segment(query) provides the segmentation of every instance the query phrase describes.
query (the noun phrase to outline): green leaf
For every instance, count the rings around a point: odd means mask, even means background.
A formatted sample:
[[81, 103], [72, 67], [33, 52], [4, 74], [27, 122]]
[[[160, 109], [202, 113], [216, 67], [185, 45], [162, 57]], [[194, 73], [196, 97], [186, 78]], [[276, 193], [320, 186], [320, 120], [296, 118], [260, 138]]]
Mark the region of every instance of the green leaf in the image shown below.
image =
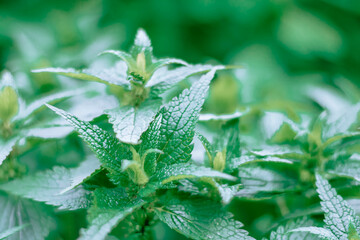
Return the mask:
[[231, 240], [240, 239], [238, 240], [252, 239], [245, 230], [240, 229], [243, 225], [242, 223], [233, 219], [231, 214], [224, 211], [220, 204], [208, 199], [200, 197], [189, 197], [185, 199], [180, 199], [175, 196], [171, 196], [167, 201], [163, 201], [163, 207], [156, 209], [156, 213], [161, 221], [165, 222], [169, 227], [181, 233], [187, 237], [193, 239], [212, 239], [217, 240], [233, 239]]
[[191, 163], [181, 163], [177, 164], [174, 164], [166, 166], [156, 172], [151, 181], [152, 182], [156, 182], [164, 184], [177, 180], [193, 178], [207, 177], [224, 179], [232, 181], [236, 180], [236, 178], [230, 175], [220, 172], [201, 166], [196, 165]]
[[190, 163], [181, 163], [169, 165], [157, 170], [155, 174], [151, 177], [149, 182], [146, 187], [141, 190], [141, 195], [146, 196], [151, 193], [152, 193], [158, 189], [165, 188], [174, 187], [170, 183], [177, 180], [197, 178], [200, 179], [204, 177], [211, 178], [216, 178], [228, 180], [233, 181], [237, 179], [230, 175], [220, 172], [214, 170], [206, 167], [200, 166]]
[[99, 189], [95, 191], [95, 199], [96, 205], [89, 209], [89, 213], [88, 218], [89, 226], [85, 229], [81, 229], [80, 234], [79, 240], [100, 240], [104, 239], [107, 235], [118, 223], [135, 210], [143, 205], [145, 202], [140, 199], [130, 200], [128, 196], [122, 191], [118, 191], [111, 189]]
[[0, 139], [0, 166], [2, 163], [7, 157], [11, 152], [13, 148], [20, 139], [19, 135], [10, 139]]
[[277, 193], [281, 193], [285, 191], [290, 190], [295, 188], [296, 181], [283, 173], [279, 171], [269, 169], [256, 166], [244, 166], [239, 169], [239, 177], [243, 186], [237, 194], [238, 197], [261, 197], [266, 196], [269, 194]]
[[232, 163], [231, 168], [237, 168], [241, 166], [246, 164], [250, 164], [258, 162], [263, 162], [278, 163], [293, 164], [293, 162], [289, 160], [277, 157], [271, 156], [260, 157], [255, 155], [245, 155], [245, 154], [241, 156], [242, 157], [232, 159]]
[[326, 228], [330, 230], [338, 239], [347, 239], [349, 226], [350, 222], [352, 222], [356, 228], [357, 232], [360, 232], [360, 218], [356, 215], [354, 211], [342, 197], [337, 194], [335, 189], [332, 188], [328, 181], [318, 174], [316, 174], [316, 181], [317, 191], [321, 200], [321, 204], [322, 208], [325, 213], [325, 217], [324, 221], [326, 224]]
[[305, 217], [297, 219], [287, 222], [285, 226], [279, 226], [276, 230], [271, 232], [270, 236], [270, 240], [291, 240], [300, 239], [315, 240], [319, 239], [317, 236], [308, 232], [296, 231], [292, 231], [292, 230], [301, 228], [305, 227], [309, 227], [313, 225], [315, 223], [311, 220]]
[[30, 137], [46, 139], [57, 139], [64, 138], [68, 135], [73, 131], [73, 127], [69, 126], [55, 125], [49, 125], [51, 126], [47, 126], [36, 128], [32, 128], [21, 131], [21, 135], [25, 137]]
[[[146, 87], [150, 87], [152, 92], [156, 92], [157, 94], [161, 93], [170, 88], [180, 81], [181, 81], [188, 77], [196, 74], [203, 73], [209, 71], [214, 68], [214, 66], [208, 65], [190, 65], [186, 66], [180, 67], [174, 69], [168, 70], [166, 67], [157, 69], [148, 82], [147, 81]], [[221, 68], [220, 66], [217, 67]]]
[[344, 238], [339, 238], [334, 235], [329, 229], [318, 227], [314, 227], [308, 226], [310, 227], [302, 227], [291, 230], [291, 232], [304, 232], [313, 234], [317, 236], [322, 239], [329, 240], [335, 240], [342, 239]]
[[357, 155], [357, 154], [352, 155], [349, 159], [341, 160], [343, 159], [337, 159], [331, 162], [333, 166], [327, 169], [327, 172], [340, 176], [350, 177], [358, 181], [360, 181], [360, 160]]
[[15, 233], [19, 231], [28, 225], [26, 224], [22, 224], [24, 225], [17, 226], [9, 229], [0, 233], [0, 240], [6, 239], [6, 238]]
[[92, 173], [101, 166], [96, 158], [90, 158], [83, 162], [78, 168], [68, 169], [61, 167], [56, 167], [52, 170], [48, 170], [44, 172], [40, 172], [34, 175], [29, 175], [19, 179], [0, 185], [0, 189], [16, 195], [32, 199], [38, 201], [45, 202], [50, 205], [59, 206], [59, 209], [67, 209], [72, 210], [89, 207], [91, 199], [91, 192], [78, 185]]
[[47, 214], [47, 209], [39, 203], [24, 199], [14, 198], [6, 195], [0, 192], [0, 232], [6, 231], [15, 227], [22, 226], [23, 224], [27, 224], [27, 226], [9, 236], [6, 240], [39, 240], [44, 239], [48, 235], [50, 231], [55, 225], [54, 219]]
[[159, 156], [158, 163], [166, 164], [170, 164], [189, 161], [193, 147], [194, 128], [198, 119], [199, 113], [204, 102], [205, 96], [209, 88], [209, 84], [218, 68], [213, 68], [211, 71], [201, 77], [199, 81], [195, 82], [189, 90], [185, 89], [180, 95], [181, 96], [175, 98], [170, 102], [160, 111], [162, 118], [159, 141], [159, 149], [165, 153]]
[[92, 89], [90, 88], [81, 88], [83, 89], [79, 89], [61, 92], [54, 94], [38, 99], [27, 106], [23, 109], [20, 109], [20, 111], [18, 115], [13, 119], [16, 120], [22, 120], [28, 117], [37, 110], [42, 107], [47, 103], [53, 103], [60, 100], [74, 96], [82, 94]]
[[244, 115], [248, 113], [249, 111], [249, 109], [244, 110], [246, 111], [241, 112], [237, 111], [231, 114], [224, 114], [220, 115], [210, 114], [200, 114], [199, 119], [199, 121], [225, 121], [234, 119], [239, 118]]
[[200, 133], [196, 132], [196, 134], [198, 138], [201, 142], [203, 146], [204, 147], [208, 157], [209, 161], [212, 162], [212, 160], [215, 156], [216, 153], [213, 147], [209, 141], [202, 135]]
[[72, 68], [47, 68], [34, 70], [31, 72], [38, 73], [46, 72], [49, 73], [54, 73], [65, 76], [77, 79], [84, 80], [93, 81], [102, 83], [106, 84], [110, 84], [127, 87], [129, 86], [129, 82], [127, 80], [127, 75], [126, 73], [127, 67], [124, 61], [119, 61], [114, 67], [107, 69], [90, 69], [76, 70]]
[[93, 125], [85, 121], [81, 121], [72, 115], [62, 110], [52, 106], [48, 105], [47, 106], [59, 115], [66, 119], [75, 129], [79, 133], [81, 138], [88, 144], [90, 148], [97, 156], [100, 160], [102, 164], [110, 173], [111, 180], [116, 184], [118, 184], [123, 180], [124, 174], [121, 168], [121, 160], [126, 159], [131, 159], [132, 155], [128, 147], [121, 143], [114, 137], [104, 130], [95, 125]]
[[106, 112], [110, 117], [108, 121], [112, 124], [117, 137], [120, 141], [131, 144], [139, 144], [140, 137], [143, 132], [148, 128], [150, 123], [154, 118], [158, 110], [162, 103], [161, 99], [155, 99], [153, 100], [149, 100], [143, 103], [139, 107], [125, 106], [121, 107], [110, 110]]
[[360, 103], [353, 105], [345, 109], [340, 113], [334, 116], [324, 116], [324, 119], [326, 119], [326, 123], [324, 127], [322, 132], [322, 136], [325, 140], [338, 135], [345, 135], [351, 133], [351, 130], [356, 130], [351, 128], [354, 127], [352, 126], [358, 127], [359, 115], [360, 107]]
[[152, 152], [148, 152], [152, 149], [158, 149], [160, 144], [159, 140], [160, 136], [160, 129], [161, 125], [162, 115], [158, 114], [155, 118], [151, 123], [148, 129], [143, 134], [141, 137], [142, 143], [141, 143], [139, 152], [141, 156], [143, 156], [147, 153], [144, 164], [144, 169], [148, 176], [152, 176], [155, 173], [157, 164], [157, 159], [159, 155], [160, 154], [153, 151]]

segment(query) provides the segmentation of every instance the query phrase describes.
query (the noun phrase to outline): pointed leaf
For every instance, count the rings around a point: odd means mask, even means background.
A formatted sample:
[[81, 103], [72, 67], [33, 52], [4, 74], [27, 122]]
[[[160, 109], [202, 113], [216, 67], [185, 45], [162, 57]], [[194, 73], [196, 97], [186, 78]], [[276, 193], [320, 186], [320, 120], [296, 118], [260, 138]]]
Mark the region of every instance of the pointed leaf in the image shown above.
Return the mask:
[[11, 152], [13, 148], [20, 139], [20, 137], [18, 136], [14, 137], [13, 138], [4, 140], [0, 139], [0, 166], [2, 163], [7, 157]]
[[160, 68], [156, 70], [148, 82], [147, 81], [146, 87], [152, 87], [154, 91], [158, 92], [162, 92], [170, 88], [180, 81], [181, 81], [188, 77], [192, 75], [206, 72], [211, 70], [215, 66], [207, 65], [190, 65], [186, 66], [180, 67], [174, 69], [168, 70], [168, 68], [166, 67]]
[[19, 113], [14, 119], [15, 120], [19, 120], [24, 119], [40, 108], [44, 106], [44, 104], [49, 103], [53, 103], [56, 101], [60, 100], [74, 96], [82, 94], [91, 89], [89, 88], [85, 88], [81, 89], [73, 90], [61, 92], [44, 97], [37, 100], [33, 102], [29, 105], [24, 108], [26, 109], [21, 109]]
[[131, 200], [125, 195], [123, 191], [110, 190], [106, 189], [100, 189], [95, 191], [95, 196], [97, 205], [93, 206], [89, 211], [88, 219], [89, 225], [87, 229], [81, 229], [80, 234], [79, 240], [100, 240], [105, 239], [107, 235], [118, 223], [135, 210], [143, 205], [145, 202], [139, 199], [135, 200]]
[[121, 143], [114, 137], [104, 130], [95, 125], [89, 123], [78, 119], [72, 115], [62, 110], [49, 105], [46, 105], [51, 109], [59, 115], [65, 118], [75, 129], [79, 133], [81, 138], [88, 144], [90, 148], [97, 156], [100, 160], [103, 166], [109, 171], [111, 176], [114, 183], [118, 184], [122, 181], [124, 174], [121, 168], [121, 160], [126, 159], [131, 159], [132, 155], [128, 147]]
[[34, 202], [29, 200], [10, 197], [0, 192], [0, 232], [8, 230], [15, 227], [22, 226], [23, 224], [27, 224], [25, 227], [6, 238], [6, 240], [35, 240], [44, 239], [48, 235], [50, 231], [55, 225], [54, 219], [47, 214], [47, 211], [42, 204]]
[[316, 240], [320, 239], [318, 236], [308, 232], [296, 231], [294, 229], [313, 226], [314, 222], [310, 219], [307, 219], [306, 217], [295, 220], [296, 221], [292, 220], [288, 222], [287, 222], [285, 226], [279, 226], [275, 231], [271, 232], [270, 236], [270, 240], [292, 240], [299, 239]]
[[85, 161], [77, 168], [67, 169], [63, 167], [56, 167], [52, 170], [48, 170], [44, 172], [40, 172], [34, 175], [30, 175], [26, 176], [21, 179], [17, 179], [7, 183], [0, 185], [0, 189], [16, 195], [32, 199], [37, 201], [41, 201], [51, 205], [57, 206], [61, 209], [66, 209], [73, 210], [81, 208], [86, 208], [90, 206], [91, 192], [86, 190], [82, 186], [78, 186], [81, 182], [99, 167], [99, 162], [94, 158], [90, 158], [89, 160]]
[[143, 132], [148, 128], [150, 123], [154, 118], [158, 110], [162, 103], [160, 98], [155, 100], [150, 100], [143, 103], [139, 106], [135, 108], [131, 106], [125, 106], [117, 108], [107, 111], [107, 114], [110, 116], [109, 121], [112, 124], [117, 137], [120, 141], [131, 144], [139, 144], [140, 137]]
[[78, 70], [71, 68], [50, 68], [38, 69], [31, 71], [35, 73], [40, 73], [44, 72], [49, 73], [54, 73], [68, 77], [83, 80], [93, 81], [102, 83], [107, 84], [112, 84], [120, 86], [128, 86], [129, 84], [127, 80], [127, 76], [126, 72], [127, 68], [125, 62], [120, 61], [114, 67], [107, 69], [88, 69]]
[[229, 239], [234, 240], [238, 239], [241, 240], [253, 239], [246, 231], [241, 229], [243, 225], [242, 223], [233, 219], [231, 214], [224, 211], [221, 205], [208, 199], [199, 197], [194, 197], [181, 200], [175, 197], [173, 197], [162, 204], [165, 206], [156, 209], [156, 213], [161, 221], [165, 222], [169, 227], [181, 233], [187, 237], [200, 240], [204, 239], [223, 240]]
[[202, 77], [199, 81], [195, 82], [189, 90], [185, 89], [179, 97], [174, 99], [163, 108], [160, 112], [162, 115], [161, 129], [160, 127], [159, 149], [165, 153], [159, 156], [158, 163], [169, 164], [182, 162], [186, 162], [190, 159], [193, 146], [194, 129], [209, 86], [210, 82], [214, 76], [215, 72], [218, 68], [215, 68]]
[[0, 240], [6, 239], [6, 238], [15, 233], [19, 231], [25, 227], [29, 225], [26, 224], [22, 224], [24, 225], [17, 226], [9, 229], [0, 233]]
[[343, 198], [336, 193], [335, 189], [332, 188], [328, 181], [318, 174], [316, 174], [316, 181], [317, 191], [321, 200], [322, 200], [321, 204], [322, 208], [325, 213], [325, 217], [324, 222], [326, 223], [326, 227], [339, 239], [347, 239], [347, 235], [349, 227], [350, 222], [353, 222], [356, 227], [358, 232], [360, 232], [360, 218], [356, 215], [354, 211]]

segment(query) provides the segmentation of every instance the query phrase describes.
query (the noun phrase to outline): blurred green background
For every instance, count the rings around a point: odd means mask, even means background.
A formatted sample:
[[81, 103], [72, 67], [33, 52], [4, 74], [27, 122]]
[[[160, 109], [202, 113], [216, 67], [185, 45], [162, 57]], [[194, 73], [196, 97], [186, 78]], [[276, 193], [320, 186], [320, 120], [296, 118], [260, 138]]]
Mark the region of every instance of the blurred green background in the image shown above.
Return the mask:
[[[360, 70], [360, 2], [356, 0], [337, 1], [333, 0], [310, 1], [306, 0], [291, 1], [211, 0], [186, 0], [176, 1], [154, 0], [120, 0], [61, 1], [29, 0], [7, 1], [1, 0], [0, 5], [0, 69], [6, 68], [13, 72], [29, 73], [31, 69], [51, 66], [80, 68], [88, 66], [95, 60], [98, 53], [106, 49], [128, 49], [138, 28], [143, 27], [152, 39], [155, 55], [159, 57], [169, 56], [183, 59], [191, 63], [203, 63], [207, 62], [240, 65], [245, 67], [246, 71], [238, 71], [236, 83], [240, 90], [231, 92], [243, 103], [285, 100], [304, 102], [303, 92], [299, 93], [299, 87], [304, 87], [308, 83], [322, 87], [326, 84], [354, 96], [350, 101], [358, 101], [358, 93], [351, 93], [359, 86]], [[30, 74], [36, 93], [41, 86], [41, 92], [54, 89], [50, 79]], [[212, 107], [213, 112], [232, 112], [236, 106]], [[230, 79], [224, 81], [223, 88], [227, 89], [235, 82]], [[228, 102], [234, 101], [232, 97]]]
[[[0, 70], [7, 69], [15, 73], [17, 84], [22, 85], [22, 79], [30, 79], [32, 88], [28, 93], [30, 99], [35, 95], [59, 90], [59, 85], [54, 75], [38, 75], [30, 73], [31, 69], [47, 67], [69, 67], [80, 68], [89, 66], [95, 61], [99, 52], [109, 49], [119, 49], [128, 50], [139, 27], [144, 28], [152, 40], [155, 57], [178, 57], [190, 63], [218, 63], [245, 67], [232, 73], [221, 73], [213, 83], [210, 97], [205, 106], [206, 111], [217, 113], [230, 113], [240, 106], [251, 104], [259, 104], [265, 109], [269, 108], [284, 111], [290, 115], [294, 112], [311, 112], [319, 113], [324, 107], [336, 111], [340, 107], [341, 97], [352, 103], [360, 102], [360, 0], [321, 0], [317, 1], [303, 0], [294, 1], [276, 0], [271, 1], [235, 0], [103, 0], [77, 1], [71, 0], [0, 0]], [[247, 203], [237, 199], [232, 210], [245, 224], [247, 229], [260, 236], [268, 230], [263, 226], [270, 226], [272, 219], [270, 215], [263, 215], [264, 202]], [[73, 156], [83, 155], [76, 136], [71, 136], [62, 143], [46, 143], [40, 149], [43, 157], [37, 160], [39, 165], [46, 166], [58, 152], [59, 146], [71, 150], [63, 159]], [[64, 222], [70, 221], [71, 216], [63, 213]], [[160, 226], [159, 239], [166, 235]], [[270, 202], [267, 207], [274, 210], [274, 204]], [[239, 206], [246, 205], [250, 208], [240, 210]], [[58, 161], [66, 165], [66, 161], [59, 157]], [[330, 98], [336, 100], [336, 104], [332, 105]], [[310, 99], [315, 100], [315, 105]]]
[[61, 66], [76, 65], [80, 67], [90, 63], [99, 51], [110, 48], [127, 49], [131, 44], [137, 29], [141, 27], [147, 31], [153, 42], [155, 53], [158, 57], [170, 56], [184, 59], [193, 64], [213, 59], [225, 64], [236, 64], [261, 65], [258, 71], [265, 77], [270, 77], [272, 74], [279, 78], [308, 73], [321, 73], [330, 82], [340, 76], [349, 79], [357, 84], [360, 73], [359, 67], [360, 63], [360, 2], [356, 0], [287, 1], [281, 0], [268, 1], [234, 0], [183, 0], [179, 1], [149, 0], [145, 1], [135, 0], [72, 1], [19, 0], [1, 0], [0, 5], [0, 68], [8, 68], [15, 71], [22, 71], [41, 65], [52, 65]]

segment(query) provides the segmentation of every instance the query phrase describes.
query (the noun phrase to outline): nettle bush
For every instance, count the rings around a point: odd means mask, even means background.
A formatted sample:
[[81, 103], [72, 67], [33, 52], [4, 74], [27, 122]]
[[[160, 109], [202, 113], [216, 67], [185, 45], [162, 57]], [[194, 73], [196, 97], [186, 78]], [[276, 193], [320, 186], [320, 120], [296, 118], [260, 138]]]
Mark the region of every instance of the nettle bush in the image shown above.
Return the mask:
[[[110, 68], [94, 67], [81, 70], [57, 68], [37, 69], [36, 73], [56, 73], [67, 77], [106, 84], [107, 88], [95, 87], [69, 90], [46, 96], [29, 104], [22, 99], [9, 72], [3, 72], [0, 87], [0, 123], [1, 128], [0, 155], [0, 239], [66, 239], [68, 235], [82, 239], [159, 239], [159, 222], [163, 222], [172, 229], [190, 239], [337, 239], [360, 239], [360, 220], [357, 215], [360, 172], [358, 117], [360, 104], [350, 104], [342, 111], [323, 111], [320, 115], [313, 112], [277, 111], [258, 105], [245, 106], [245, 110], [226, 115], [216, 115], [209, 113], [201, 113], [211, 81], [217, 71], [226, 69], [226, 66], [192, 65], [178, 59], [157, 59], [153, 56], [151, 43], [144, 30], [139, 30], [129, 52], [109, 50], [101, 54], [113, 54], [120, 59]], [[29, 171], [27, 163], [19, 160], [24, 152], [57, 138], [65, 138], [71, 131], [56, 132], [70, 127], [75, 130], [96, 156], [84, 150], [87, 157], [75, 167], [54, 166], [51, 170]], [[53, 105], [62, 100], [99, 91], [101, 96], [110, 95], [116, 97], [117, 105], [110, 109], [102, 104], [95, 115], [88, 121]], [[86, 210], [86, 223], [72, 227], [60, 218], [65, 214], [70, 218], [81, 218]], [[193, 160], [194, 142], [201, 146], [204, 159], [200, 161]], [[178, 94], [172, 90], [186, 79], [191, 79], [192, 85]], [[262, 214], [251, 215], [251, 203], [260, 206]], [[44, 104], [55, 113], [67, 121], [62, 121], [49, 112], [43, 113]], [[264, 225], [262, 233], [253, 230], [257, 222]], [[34, 138], [51, 139], [41, 142], [30, 142]], [[347, 200], [336, 193], [336, 187]], [[75, 231], [70, 235], [64, 234], [64, 231]], [[84, 110], [99, 107], [90, 105]], [[260, 128], [265, 128], [265, 134], [260, 133]]]

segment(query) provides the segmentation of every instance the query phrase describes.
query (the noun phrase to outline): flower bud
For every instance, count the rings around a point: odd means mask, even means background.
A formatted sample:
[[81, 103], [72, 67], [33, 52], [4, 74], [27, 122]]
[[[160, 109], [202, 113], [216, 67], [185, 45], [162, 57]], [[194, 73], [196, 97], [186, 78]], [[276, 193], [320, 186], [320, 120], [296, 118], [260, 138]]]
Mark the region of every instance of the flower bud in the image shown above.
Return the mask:
[[16, 91], [10, 86], [5, 86], [4, 88], [0, 90], [0, 119], [4, 122], [9, 122], [18, 112], [19, 108], [18, 97]]
[[226, 161], [223, 153], [221, 152], [217, 152], [215, 157], [213, 161], [213, 169], [221, 172], [225, 169], [225, 165]]

